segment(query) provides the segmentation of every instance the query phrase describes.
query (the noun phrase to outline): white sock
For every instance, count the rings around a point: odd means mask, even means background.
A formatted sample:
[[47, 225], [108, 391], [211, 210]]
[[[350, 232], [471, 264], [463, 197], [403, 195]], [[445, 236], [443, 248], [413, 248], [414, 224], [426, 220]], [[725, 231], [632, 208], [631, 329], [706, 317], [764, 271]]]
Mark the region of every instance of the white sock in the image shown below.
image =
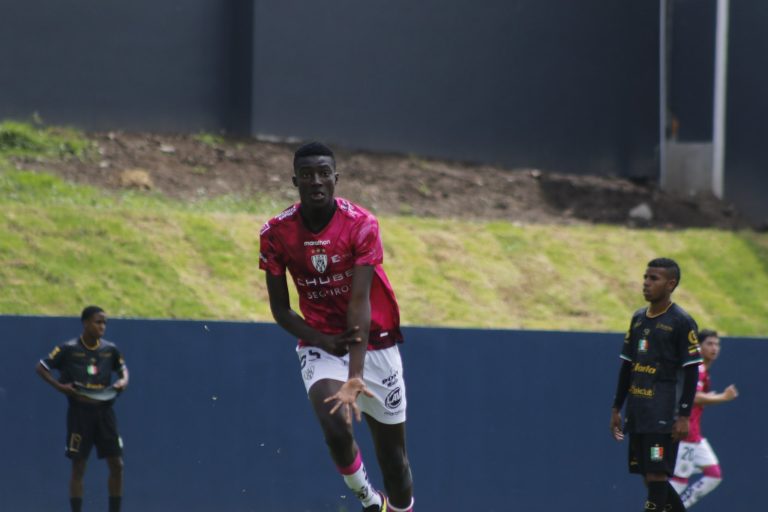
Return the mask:
[[685, 490], [685, 492], [681, 495], [685, 508], [687, 509], [699, 501], [700, 499], [713, 490], [721, 483], [722, 479], [706, 476], [704, 476]]
[[358, 453], [353, 464], [345, 468], [339, 468], [340, 471], [346, 484], [360, 501], [364, 507], [375, 505], [381, 505], [381, 498], [379, 494], [372, 486], [367, 476], [366, 470], [358, 451]]

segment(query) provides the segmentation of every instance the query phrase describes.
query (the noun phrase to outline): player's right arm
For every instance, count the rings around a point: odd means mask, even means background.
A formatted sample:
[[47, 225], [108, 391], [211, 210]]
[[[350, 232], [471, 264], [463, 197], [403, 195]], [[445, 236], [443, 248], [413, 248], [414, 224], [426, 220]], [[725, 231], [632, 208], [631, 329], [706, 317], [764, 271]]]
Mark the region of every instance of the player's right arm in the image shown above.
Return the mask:
[[309, 326], [303, 318], [292, 309], [288, 289], [286, 274], [276, 275], [266, 271], [266, 282], [271, 310], [274, 320], [285, 330], [310, 345], [318, 347], [332, 354], [340, 356], [347, 353], [350, 344], [362, 341], [358, 335], [359, 327], [352, 327], [337, 335], [331, 335], [325, 334]]
[[46, 364], [50, 365], [52, 362], [59, 361], [62, 356], [62, 351], [60, 347], [58, 347], [52, 351], [45, 363], [42, 360], [38, 362], [35, 368], [36, 373], [46, 382], [59, 392], [69, 396], [74, 396], [77, 394], [73, 384], [71, 383], [63, 384], [58, 381], [53, 375]]
[[631, 338], [631, 331], [634, 320], [634, 316], [628, 330], [625, 336], [621, 354], [622, 363], [620, 368], [615, 395], [611, 411], [610, 426], [610, 430], [613, 437], [618, 441], [622, 441], [624, 438], [622, 423], [621, 410], [629, 390], [631, 378], [632, 361], [634, 360], [634, 345]]
[[610, 428], [613, 437], [618, 441], [622, 441], [624, 437], [622, 426], [621, 410], [628, 393], [630, 382], [632, 363], [623, 359], [618, 378], [616, 393], [611, 411]]

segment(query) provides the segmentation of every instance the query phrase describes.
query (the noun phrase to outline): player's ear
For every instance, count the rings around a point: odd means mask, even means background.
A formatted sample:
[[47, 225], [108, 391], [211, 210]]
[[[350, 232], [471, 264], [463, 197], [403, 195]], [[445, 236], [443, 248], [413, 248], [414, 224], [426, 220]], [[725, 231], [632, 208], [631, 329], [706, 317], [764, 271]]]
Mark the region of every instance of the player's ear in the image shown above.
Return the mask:
[[670, 293], [674, 291], [677, 287], [678, 283], [677, 279], [674, 278], [670, 278], [667, 282], [667, 287]]
[[297, 178], [294, 174], [292, 177], [292, 182], [295, 187], [298, 187], [298, 183]]

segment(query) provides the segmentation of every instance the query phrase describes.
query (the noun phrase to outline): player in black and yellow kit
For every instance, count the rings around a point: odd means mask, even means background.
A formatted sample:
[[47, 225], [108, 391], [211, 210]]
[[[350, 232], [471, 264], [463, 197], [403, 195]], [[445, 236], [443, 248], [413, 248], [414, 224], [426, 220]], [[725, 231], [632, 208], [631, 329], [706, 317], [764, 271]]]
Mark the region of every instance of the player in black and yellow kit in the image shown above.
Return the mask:
[[[119, 512], [122, 500], [123, 478], [122, 442], [118, 433], [116, 419], [112, 406], [114, 400], [98, 401], [85, 397], [83, 393], [106, 389], [110, 387], [122, 392], [128, 385], [129, 375], [122, 355], [114, 344], [103, 339], [107, 320], [105, 312], [98, 305], [84, 308], [81, 317], [83, 328], [81, 336], [57, 346], [48, 356], [37, 364], [36, 371], [49, 384], [68, 397], [66, 454], [72, 461], [72, 471], [69, 487], [71, 512], [80, 512], [82, 507], [83, 479], [89, 454], [95, 444], [99, 458], [106, 458], [109, 470], [108, 488], [109, 494], [109, 512]], [[52, 369], [59, 372], [58, 380], [53, 376]], [[119, 379], [111, 383], [113, 371]]]
[[[629, 472], [643, 475], [648, 493], [644, 510], [677, 512], [686, 510], [668, 479], [673, 475], [679, 441], [687, 436], [698, 377], [698, 365], [702, 362], [697, 335], [697, 324], [684, 310], [672, 302], [671, 295], [680, 281], [680, 269], [676, 262], [666, 257], [650, 261], [644, 275], [643, 293], [650, 306], [638, 310], [633, 316], [621, 353], [622, 363], [610, 421], [610, 428], [615, 440], [622, 441], [625, 432], [629, 434]], [[627, 396], [626, 420], [623, 431], [620, 411]]]

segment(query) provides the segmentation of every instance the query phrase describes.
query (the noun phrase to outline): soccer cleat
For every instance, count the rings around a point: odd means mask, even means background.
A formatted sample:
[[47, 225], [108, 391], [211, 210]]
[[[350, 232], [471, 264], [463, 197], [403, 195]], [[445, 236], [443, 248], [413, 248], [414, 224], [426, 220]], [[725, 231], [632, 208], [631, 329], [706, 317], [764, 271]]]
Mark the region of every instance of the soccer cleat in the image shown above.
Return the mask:
[[386, 495], [385, 497], [383, 493], [379, 492], [378, 493], [381, 499], [381, 505], [371, 505], [367, 507], [363, 508], [363, 512], [387, 512], [388, 509], [387, 504], [387, 500]]

